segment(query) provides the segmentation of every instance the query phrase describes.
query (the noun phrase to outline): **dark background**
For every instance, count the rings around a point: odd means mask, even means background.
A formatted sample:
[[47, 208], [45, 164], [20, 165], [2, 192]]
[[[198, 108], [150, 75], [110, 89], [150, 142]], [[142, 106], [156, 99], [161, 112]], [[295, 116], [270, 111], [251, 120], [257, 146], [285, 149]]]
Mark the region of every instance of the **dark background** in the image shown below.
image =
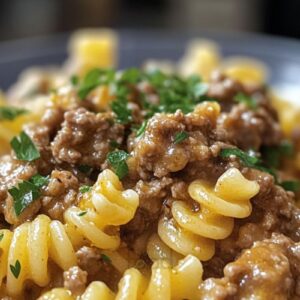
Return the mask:
[[146, 28], [191, 30], [206, 29], [229, 31], [245, 31], [266, 33], [270, 34], [300, 38], [300, 0], [148, 0], [25, 0], [0, 0], [0, 40], [5, 40], [64, 32], [83, 27], [141, 28]]

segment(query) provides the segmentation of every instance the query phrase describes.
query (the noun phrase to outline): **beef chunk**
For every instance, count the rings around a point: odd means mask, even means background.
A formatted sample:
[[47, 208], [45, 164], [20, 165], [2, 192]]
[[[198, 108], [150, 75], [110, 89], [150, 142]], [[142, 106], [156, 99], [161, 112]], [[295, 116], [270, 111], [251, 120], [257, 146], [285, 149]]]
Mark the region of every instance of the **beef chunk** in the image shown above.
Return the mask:
[[80, 109], [71, 110], [65, 113], [61, 131], [60, 129], [51, 145], [51, 149], [55, 160], [59, 163], [65, 162], [73, 165], [76, 164], [80, 164], [87, 165], [99, 168], [105, 160], [107, 155], [110, 150], [110, 142], [115, 141], [120, 144], [123, 138], [123, 126], [113, 122], [113, 115], [110, 113], [101, 113], [97, 114], [90, 112], [83, 108], [78, 108]]

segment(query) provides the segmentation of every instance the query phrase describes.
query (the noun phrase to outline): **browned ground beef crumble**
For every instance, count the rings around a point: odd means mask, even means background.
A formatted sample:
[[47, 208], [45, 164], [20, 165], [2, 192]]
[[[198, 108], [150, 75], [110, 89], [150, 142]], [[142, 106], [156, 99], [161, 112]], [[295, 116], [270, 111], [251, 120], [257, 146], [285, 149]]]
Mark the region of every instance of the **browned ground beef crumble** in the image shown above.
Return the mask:
[[[226, 240], [217, 241], [215, 256], [204, 264], [204, 275], [206, 279], [202, 285], [203, 299], [241, 299], [253, 293], [264, 296], [271, 292], [277, 295], [278, 299], [295, 299], [300, 296], [300, 244], [300, 211], [295, 205], [294, 194], [275, 184], [273, 177], [269, 174], [242, 166], [237, 158], [222, 160], [219, 156], [221, 149], [234, 146], [246, 150], [250, 148], [258, 151], [263, 146], [277, 145], [282, 141], [282, 137], [276, 113], [271, 106], [264, 90], [258, 89], [249, 90], [238, 83], [219, 74], [214, 76], [207, 95], [220, 100], [221, 113], [218, 105], [213, 103], [198, 105], [193, 112], [187, 114], [177, 111], [173, 114], [156, 114], [149, 120], [143, 136], [135, 139], [134, 134], [128, 134], [128, 128], [115, 122], [113, 113], [107, 112], [96, 114], [83, 107], [80, 103], [68, 110], [57, 107], [48, 108], [39, 125], [27, 125], [25, 130], [39, 148], [42, 157], [33, 163], [25, 163], [17, 160], [13, 154], [0, 157], [0, 206], [3, 217], [2, 227], [7, 228], [18, 225], [26, 220], [31, 220], [39, 213], [47, 214], [53, 219], [61, 220], [64, 210], [77, 201], [80, 184], [91, 184], [95, 181], [94, 170], [98, 174], [103, 168], [108, 166], [106, 158], [111, 148], [111, 142], [115, 141], [132, 154], [128, 161], [129, 174], [123, 181], [125, 187], [134, 188], [140, 197], [140, 205], [133, 220], [120, 228], [122, 239], [133, 252], [146, 258], [146, 241], [150, 234], [155, 231], [159, 217], [163, 214], [168, 215], [171, 201], [180, 199], [187, 202], [195, 209], [199, 208], [187, 194], [188, 183], [195, 179], [203, 179], [213, 182], [226, 170], [233, 166], [239, 168], [246, 177], [259, 183], [261, 192], [252, 199], [253, 211], [248, 218], [236, 221], [233, 233]], [[102, 280], [112, 287], [121, 275], [108, 264], [102, 261], [100, 253], [96, 248], [84, 247], [76, 252], [79, 266], [64, 272], [64, 286], [78, 295], [91, 280]], [[18, 218], [14, 213], [12, 199], [7, 190], [20, 181], [28, 179], [37, 172], [50, 176], [49, 185], [43, 189], [41, 199], [34, 202]], [[233, 96], [240, 91], [255, 96], [259, 107], [253, 111], [244, 104], [233, 102]], [[135, 92], [146, 91], [151, 101], [157, 101], [155, 91], [151, 86], [140, 84]], [[143, 110], [135, 102], [134, 92], [131, 105], [135, 115], [135, 120], [142, 121]], [[178, 144], [174, 144], [174, 136], [180, 131], [186, 131], [189, 137]], [[92, 170], [87, 174], [80, 171], [80, 165], [88, 165]]]

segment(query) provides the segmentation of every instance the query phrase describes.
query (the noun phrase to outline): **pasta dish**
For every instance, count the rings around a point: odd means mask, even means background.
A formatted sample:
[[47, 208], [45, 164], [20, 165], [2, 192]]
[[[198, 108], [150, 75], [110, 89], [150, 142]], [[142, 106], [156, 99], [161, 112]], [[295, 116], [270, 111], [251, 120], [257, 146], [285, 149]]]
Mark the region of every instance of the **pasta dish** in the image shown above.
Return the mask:
[[300, 299], [300, 211], [297, 205], [300, 189], [300, 109], [277, 96], [267, 84], [269, 73], [267, 66], [252, 58], [238, 57], [222, 58], [218, 45], [208, 40], [192, 40], [180, 62], [149, 60], [141, 67], [117, 70], [118, 37], [110, 30], [78, 31], [71, 37], [68, 59], [61, 68], [35, 68], [25, 71], [11, 88], [0, 95], [0, 293], [1, 299], [78, 300], [121, 300], [280, 299]]

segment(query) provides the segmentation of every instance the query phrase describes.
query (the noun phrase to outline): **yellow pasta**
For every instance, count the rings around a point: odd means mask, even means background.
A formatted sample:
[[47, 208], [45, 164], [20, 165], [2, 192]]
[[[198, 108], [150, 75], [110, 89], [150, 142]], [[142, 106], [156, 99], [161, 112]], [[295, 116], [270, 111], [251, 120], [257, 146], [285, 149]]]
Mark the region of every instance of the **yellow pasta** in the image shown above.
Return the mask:
[[106, 68], [115, 67], [117, 60], [117, 47], [118, 41], [116, 33], [114, 31], [107, 29], [88, 29], [76, 32], [72, 37], [70, 43], [70, 51], [71, 59], [69, 65], [76, 69], [75, 72], [83, 75], [88, 71], [93, 68]]
[[73, 296], [70, 291], [63, 289], [55, 289], [41, 296], [38, 300], [67, 300], [71, 299], [90, 300], [149, 300], [166, 300], [199, 299], [199, 286], [202, 280], [202, 275], [203, 271], [201, 263], [196, 257], [189, 255], [179, 262], [177, 266], [171, 268], [169, 264], [163, 260], [157, 261], [152, 265], [152, 276], [148, 279], [141, 274], [137, 269], [132, 268], [127, 270], [120, 281], [118, 286], [118, 290], [116, 294], [111, 291], [103, 282], [92, 282], [80, 297]]
[[[251, 211], [251, 206], [250, 199], [259, 192], [259, 186], [256, 182], [247, 180], [235, 167], [228, 170], [219, 178], [214, 187], [209, 186], [206, 182], [199, 180], [192, 182], [188, 189], [189, 194], [194, 200], [200, 204], [201, 210], [196, 212], [192, 211], [187, 204], [181, 201], [177, 201], [173, 202], [171, 210], [172, 214], [172, 218], [163, 217], [159, 222], [158, 227], [158, 234], [163, 243], [174, 251], [182, 255], [192, 254], [202, 260], [209, 260], [214, 254], [215, 248], [215, 244], [214, 240], [223, 239], [230, 235], [232, 231], [234, 223], [234, 218], [244, 218], [250, 215]], [[174, 257], [172, 251], [166, 254], [165, 251], [166, 247], [160, 246], [157, 240], [154, 245], [150, 245], [147, 253], [151, 253], [150, 258], [161, 257]]]
[[[65, 224], [55, 220], [50, 220], [50, 218], [44, 215], [39, 215], [34, 221], [25, 223], [16, 228], [13, 232], [6, 230], [0, 230], [0, 247], [2, 255], [0, 257], [0, 283], [1, 285], [6, 277], [6, 284], [7, 294], [13, 296], [18, 296], [22, 293], [25, 280], [31, 280], [39, 286], [43, 287], [49, 283], [48, 266], [49, 259], [64, 271], [77, 264], [75, 253], [75, 249], [82, 245], [87, 244], [103, 249], [116, 249], [121, 242], [117, 230], [115, 234], [110, 235], [105, 232], [105, 227], [109, 225], [113, 225], [117, 226], [126, 223], [132, 219], [139, 202], [138, 195], [132, 190], [127, 190], [123, 191], [123, 187], [117, 176], [111, 170], [104, 170], [99, 176], [97, 181], [90, 192], [81, 201], [78, 207], [71, 207], [67, 209], [64, 216], [65, 220]], [[109, 254], [113, 264], [119, 271], [123, 272], [126, 264], [122, 256], [117, 253]]]

